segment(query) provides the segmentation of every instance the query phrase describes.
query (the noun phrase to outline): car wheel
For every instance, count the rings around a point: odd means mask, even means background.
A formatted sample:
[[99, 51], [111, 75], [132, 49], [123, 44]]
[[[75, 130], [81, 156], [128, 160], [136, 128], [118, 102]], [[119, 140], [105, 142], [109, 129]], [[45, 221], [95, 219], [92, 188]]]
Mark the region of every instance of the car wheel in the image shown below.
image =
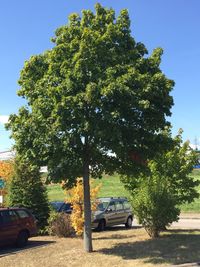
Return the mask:
[[27, 231], [21, 231], [18, 235], [16, 243], [17, 248], [18, 247], [23, 247], [27, 244], [29, 235], [28, 235]]
[[133, 221], [132, 217], [129, 216], [127, 219], [127, 223], [126, 221], [125, 226], [127, 228], [131, 228], [132, 226], [132, 221]]
[[106, 226], [106, 224], [105, 220], [101, 219], [103, 220], [100, 220], [97, 228], [98, 231], [104, 231]]

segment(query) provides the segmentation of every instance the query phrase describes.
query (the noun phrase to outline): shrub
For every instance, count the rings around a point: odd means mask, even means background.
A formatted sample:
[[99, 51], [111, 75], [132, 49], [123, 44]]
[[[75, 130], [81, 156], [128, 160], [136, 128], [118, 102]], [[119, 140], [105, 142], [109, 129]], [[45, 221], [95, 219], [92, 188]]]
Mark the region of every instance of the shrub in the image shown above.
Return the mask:
[[62, 213], [64, 212], [60, 213], [53, 211], [51, 211], [50, 214], [48, 221], [49, 226], [48, 227], [48, 233], [51, 235], [55, 235], [59, 237], [68, 237], [74, 235], [74, 230], [72, 226], [71, 221], [70, 214]]
[[180, 211], [176, 206], [176, 200], [167, 188], [165, 181], [161, 181], [156, 179], [154, 180], [152, 179], [141, 183], [141, 186], [133, 198], [133, 207], [135, 215], [138, 219], [138, 222], [143, 225], [149, 236], [154, 238], [159, 236], [160, 231], [164, 229], [168, 226], [173, 222], [178, 220], [178, 218]]
[[[74, 227], [76, 234], [80, 236], [83, 234], [84, 222], [84, 200], [83, 185], [83, 181], [80, 177], [77, 181], [76, 185], [71, 189], [66, 191], [67, 197], [67, 202], [68, 200], [71, 204], [72, 202], [73, 210], [71, 216], [72, 226]], [[94, 186], [92, 181], [90, 181], [90, 185], [91, 189], [90, 191], [91, 205], [91, 209], [93, 212], [96, 208], [96, 198], [101, 186], [102, 185]], [[65, 186], [64, 183], [63, 186]]]
[[[122, 177], [122, 181], [124, 182], [126, 187], [130, 192], [133, 198], [133, 206], [140, 223], [145, 227], [150, 236], [154, 237], [158, 236], [160, 231], [178, 219], [180, 211], [177, 207], [184, 203], [188, 202], [189, 203], [199, 196], [197, 189], [199, 182], [195, 180], [190, 174], [192, 172], [193, 168], [197, 161], [197, 153], [190, 148], [189, 142], [182, 142], [181, 132], [183, 131], [180, 130], [177, 136], [172, 139], [172, 144], [164, 151], [160, 151], [154, 159], [147, 162], [146, 169], [146, 173], [142, 172], [136, 177]], [[172, 137], [169, 129], [163, 133], [170, 138]]]

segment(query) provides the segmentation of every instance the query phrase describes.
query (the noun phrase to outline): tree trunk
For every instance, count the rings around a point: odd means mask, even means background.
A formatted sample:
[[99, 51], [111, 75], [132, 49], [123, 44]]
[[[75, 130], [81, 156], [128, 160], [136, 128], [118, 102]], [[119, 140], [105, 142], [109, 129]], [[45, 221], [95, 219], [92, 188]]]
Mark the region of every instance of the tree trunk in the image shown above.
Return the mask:
[[89, 174], [89, 158], [87, 148], [87, 143], [86, 145], [86, 149], [84, 157], [85, 157], [83, 169], [83, 177], [84, 195], [84, 248], [86, 252], [91, 252], [93, 251], [92, 244], [92, 239], [91, 220], [91, 210], [90, 193]]

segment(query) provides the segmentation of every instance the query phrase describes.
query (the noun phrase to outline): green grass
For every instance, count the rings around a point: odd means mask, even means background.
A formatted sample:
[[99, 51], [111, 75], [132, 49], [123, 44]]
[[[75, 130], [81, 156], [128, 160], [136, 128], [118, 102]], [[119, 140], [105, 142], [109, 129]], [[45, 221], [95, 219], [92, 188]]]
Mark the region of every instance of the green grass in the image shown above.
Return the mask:
[[59, 184], [50, 184], [52, 185], [48, 185], [47, 188], [47, 192], [49, 201], [63, 200], [61, 201], [63, 201], [65, 197], [64, 191]]
[[[123, 197], [124, 196], [129, 198], [130, 195], [125, 189], [119, 178], [119, 175], [115, 174], [117, 175], [111, 176], [106, 175], [101, 179], [96, 179], [94, 183], [95, 185], [100, 184], [102, 185], [100, 191], [98, 195], [98, 197], [105, 197], [114, 196], [118, 197], [119, 196]], [[60, 185], [56, 184], [52, 185], [48, 185], [47, 187], [48, 197], [50, 201], [57, 200], [63, 200], [65, 199], [65, 195]], [[183, 212], [187, 212], [200, 213], [200, 198], [196, 199], [195, 200], [195, 201], [189, 204], [185, 204], [181, 206], [181, 211]], [[194, 170], [192, 174], [195, 178], [196, 179], [200, 180], [200, 170]], [[200, 192], [200, 185], [198, 188], [199, 194]]]
[[[118, 175], [110, 176], [106, 175], [101, 179], [95, 179], [94, 181], [94, 185], [102, 184], [101, 185], [101, 187], [98, 197], [109, 197], [114, 196], [119, 197], [117, 196], [124, 197], [129, 197], [129, 194], [125, 189], [123, 185], [120, 180]], [[59, 200], [63, 200], [65, 199], [65, 195], [64, 191], [59, 184], [52, 184], [47, 186], [48, 197], [50, 201]]]
[[101, 179], [96, 179], [94, 183], [95, 184], [101, 184], [101, 187], [98, 197], [119, 197], [117, 196], [124, 197], [128, 197], [130, 196], [129, 192], [126, 191], [123, 184], [120, 180], [119, 175], [115, 174], [117, 175], [111, 176], [106, 175]]
[[[186, 203], [186, 204], [181, 205], [181, 211], [184, 212], [189, 212], [200, 213], [200, 198], [196, 199], [195, 198], [194, 202], [193, 202], [189, 204]], [[196, 180], [200, 180], [200, 171], [199, 169], [195, 169], [192, 174], [193, 176]], [[197, 189], [200, 194], [200, 184]]]

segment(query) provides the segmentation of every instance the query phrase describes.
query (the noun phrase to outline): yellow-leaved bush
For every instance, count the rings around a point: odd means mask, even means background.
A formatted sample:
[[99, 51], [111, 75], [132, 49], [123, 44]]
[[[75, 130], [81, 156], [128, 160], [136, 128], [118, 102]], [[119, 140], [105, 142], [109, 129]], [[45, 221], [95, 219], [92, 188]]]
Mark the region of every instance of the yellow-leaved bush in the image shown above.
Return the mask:
[[[0, 161], [0, 179], [4, 181], [5, 183], [5, 187], [0, 189], [0, 195], [3, 195], [5, 197], [8, 192], [8, 184], [9, 184], [14, 172], [14, 163], [11, 159], [10, 161]], [[5, 200], [2, 202], [4, 202], [2, 206], [5, 205]]]
[[[83, 234], [84, 224], [84, 197], [83, 184], [83, 180], [82, 178], [78, 178], [76, 184], [72, 189], [66, 190], [66, 194], [67, 196], [66, 201], [71, 203], [73, 207], [73, 210], [71, 216], [71, 220], [72, 226], [74, 229], [77, 235], [81, 236]], [[97, 203], [96, 199], [101, 186], [101, 184], [95, 186], [93, 181], [91, 179], [90, 184], [90, 192], [91, 206], [91, 210], [94, 211], [96, 210]]]

